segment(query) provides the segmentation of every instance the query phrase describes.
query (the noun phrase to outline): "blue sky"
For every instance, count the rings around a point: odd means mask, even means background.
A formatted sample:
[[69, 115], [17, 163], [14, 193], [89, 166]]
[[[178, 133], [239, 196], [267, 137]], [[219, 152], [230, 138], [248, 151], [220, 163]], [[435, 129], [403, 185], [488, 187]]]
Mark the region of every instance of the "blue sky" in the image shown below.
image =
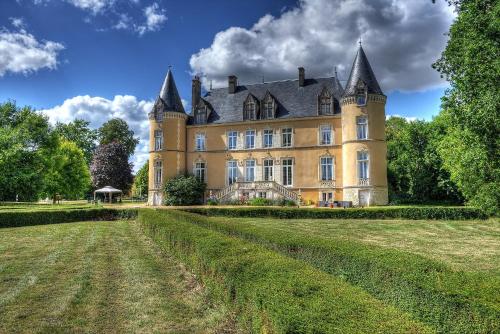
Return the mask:
[[340, 78], [346, 80], [356, 51], [357, 41], [361, 36], [365, 50], [384, 92], [388, 95], [386, 114], [428, 119], [438, 113], [440, 100], [446, 84], [430, 67], [446, 44], [446, 33], [454, 16], [443, 0], [434, 5], [429, 1], [411, 1], [369, 0], [236, 1], [222, 0], [199, 1], [135, 0], [2, 0], [0, 4], [0, 102], [11, 98], [21, 105], [30, 105], [46, 113], [52, 121], [66, 122], [76, 118], [88, 119], [95, 128], [111, 117], [124, 117], [142, 140], [133, 159], [137, 168], [147, 156], [147, 127], [146, 114], [158, 92], [168, 66], [172, 65], [176, 82], [183, 100], [190, 101], [191, 78], [194, 73], [203, 74], [205, 88], [211, 80], [215, 86], [224, 86], [227, 75], [236, 74], [243, 83], [258, 82], [263, 75], [268, 80], [295, 78], [298, 65], [306, 67], [306, 76], [330, 76], [337, 65]]

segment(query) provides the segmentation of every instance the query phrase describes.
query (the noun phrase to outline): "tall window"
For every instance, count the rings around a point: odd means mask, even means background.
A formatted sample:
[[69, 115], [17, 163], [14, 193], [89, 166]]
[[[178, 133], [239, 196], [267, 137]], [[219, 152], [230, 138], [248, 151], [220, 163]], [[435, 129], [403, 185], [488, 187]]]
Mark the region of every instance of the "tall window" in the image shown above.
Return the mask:
[[196, 135], [196, 150], [199, 151], [204, 151], [206, 146], [205, 145], [206, 139], [205, 134], [199, 133], [197, 134]]
[[205, 124], [207, 120], [206, 117], [206, 112], [205, 108], [201, 108], [196, 110], [195, 119], [195, 123], [198, 124]]
[[228, 169], [227, 173], [228, 177], [228, 184], [230, 185], [236, 182], [238, 173], [237, 161], [233, 160], [229, 161], [228, 162]]
[[264, 109], [262, 115], [263, 117], [261, 118], [272, 119], [273, 117], [273, 110], [274, 112], [273, 101], [271, 100], [269, 100], [265, 102], [264, 101], [263, 108]]
[[358, 178], [361, 179], [368, 179], [369, 177], [368, 173], [369, 163], [369, 157], [368, 152], [364, 151], [359, 151], [358, 153], [357, 151], [358, 174]]
[[238, 134], [237, 131], [229, 131], [228, 134], [228, 149], [233, 150], [237, 148], [237, 138]]
[[196, 178], [202, 182], [205, 182], [206, 178], [206, 163], [204, 162], [196, 162], [195, 165], [194, 173]]
[[321, 157], [320, 159], [321, 173], [321, 180], [325, 181], [326, 180], [333, 180], [334, 171], [333, 167], [333, 158], [331, 157]]
[[264, 147], [266, 148], [273, 147], [273, 130], [271, 129], [265, 129], [263, 132], [263, 139]]
[[289, 186], [293, 184], [293, 176], [292, 172], [293, 160], [291, 159], [283, 159], [282, 162], [282, 184], [285, 186]]
[[162, 150], [163, 146], [163, 134], [162, 130], [155, 130], [154, 133], [154, 149], [155, 151], [159, 151]]
[[281, 131], [282, 137], [281, 147], [291, 147], [292, 145], [292, 129], [290, 128], [283, 128]]
[[328, 145], [332, 144], [332, 127], [329, 125], [322, 125], [320, 128], [320, 141], [321, 145]]
[[366, 104], [366, 94], [363, 92], [361, 92], [356, 95], [356, 102], [358, 106], [365, 106]]
[[154, 162], [154, 184], [155, 188], [159, 188], [161, 187], [162, 179], [162, 161], [158, 161], [160, 160]]
[[250, 98], [249, 100], [245, 102], [244, 107], [244, 119], [247, 120], [255, 120], [256, 118], [256, 104], [254, 100]]
[[245, 142], [245, 148], [250, 149], [256, 148], [255, 147], [255, 130], [248, 130], [246, 131]]
[[246, 160], [245, 165], [245, 181], [250, 182], [254, 181], [255, 179], [255, 160]]
[[368, 121], [366, 116], [361, 116], [356, 118], [357, 130], [357, 139], [367, 139], [368, 137]]
[[163, 120], [163, 113], [162, 111], [158, 111], [156, 114], [156, 121], [158, 122], [162, 122]]
[[332, 114], [331, 105], [332, 107], [331, 101], [331, 97], [327, 95], [324, 95], [320, 97], [320, 114], [323, 115], [327, 115]]
[[274, 161], [271, 159], [268, 159], [264, 160], [264, 180], [267, 181], [273, 181], [273, 173]]

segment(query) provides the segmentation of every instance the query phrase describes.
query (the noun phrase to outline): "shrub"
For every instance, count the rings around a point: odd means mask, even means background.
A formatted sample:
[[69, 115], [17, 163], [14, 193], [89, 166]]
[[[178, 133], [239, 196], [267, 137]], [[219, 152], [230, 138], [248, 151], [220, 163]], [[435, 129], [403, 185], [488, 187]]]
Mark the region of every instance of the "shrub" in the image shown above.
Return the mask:
[[269, 206], [273, 204], [273, 201], [269, 199], [256, 197], [251, 199], [248, 204], [252, 206]]
[[160, 210], [140, 209], [138, 219], [145, 232], [161, 247], [178, 258], [199, 275], [209, 290], [222, 288], [220, 297], [238, 311], [238, 321], [246, 333], [422, 333], [431, 332], [428, 328], [412, 320], [405, 314], [385, 305], [372, 297], [361, 289], [354, 287], [339, 278], [329, 275], [301, 262], [268, 250], [263, 247], [195, 225], [192, 220], [200, 217], [173, 210]]
[[195, 208], [185, 209], [185, 211], [211, 216], [244, 217], [270, 217], [287, 219], [300, 218], [359, 219], [407, 219], [422, 220], [435, 219], [456, 220], [479, 219], [485, 219], [488, 217], [481, 210], [469, 207], [386, 207], [364, 208], [340, 209], [293, 208], [275, 208], [266, 207], [262, 208]]
[[218, 200], [217, 200], [213, 198], [209, 198], [207, 201], [207, 204], [213, 206], [217, 205], [219, 204]]
[[188, 176], [179, 176], [169, 179], [165, 184], [164, 190], [166, 195], [165, 204], [170, 206], [175, 205], [191, 205], [202, 204], [203, 200], [203, 196], [206, 188], [206, 184], [200, 181], [199, 179], [192, 175]]
[[134, 218], [137, 214], [137, 210], [133, 209], [121, 209], [99, 208], [92, 208], [90, 209], [38, 210], [26, 210], [4, 211], [0, 211], [0, 228], [5, 227], [12, 227], [36, 225], [52, 224], [92, 220], [103, 220], [126, 219]]
[[209, 219], [205, 217], [193, 215], [189, 220], [198, 225], [251, 241], [293, 258], [299, 259], [323, 271], [344, 279], [348, 282], [361, 287], [380, 300], [412, 314], [415, 318], [433, 327], [440, 333], [495, 333], [499, 328], [500, 312], [498, 294], [500, 282], [494, 274], [461, 272], [452, 269], [443, 263], [410, 253], [369, 245], [356, 241], [341, 239], [324, 239], [298, 232], [279, 233], [265, 225], [248, 225], [227, 219], [222, 221], [215, 218]]

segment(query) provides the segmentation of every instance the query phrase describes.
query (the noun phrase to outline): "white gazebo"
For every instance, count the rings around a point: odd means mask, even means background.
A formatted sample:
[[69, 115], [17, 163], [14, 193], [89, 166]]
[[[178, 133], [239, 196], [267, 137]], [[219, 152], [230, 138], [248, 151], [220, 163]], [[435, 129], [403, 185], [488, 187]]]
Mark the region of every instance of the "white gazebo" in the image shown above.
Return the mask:
[[96, 201], [96, 194], [100, 193], [104, 194], [104, 203], [106, 200], [106, 194], [108, 194], [108, 199], [109, 203], [111, 203], [113, 194], [120, 194], [120, 198], [122, 195], [122, 191], [118, 189], [114, 188], [110, 186], [105, 186], [104, 188], [98, 189], [94, 191], [94, 201]]

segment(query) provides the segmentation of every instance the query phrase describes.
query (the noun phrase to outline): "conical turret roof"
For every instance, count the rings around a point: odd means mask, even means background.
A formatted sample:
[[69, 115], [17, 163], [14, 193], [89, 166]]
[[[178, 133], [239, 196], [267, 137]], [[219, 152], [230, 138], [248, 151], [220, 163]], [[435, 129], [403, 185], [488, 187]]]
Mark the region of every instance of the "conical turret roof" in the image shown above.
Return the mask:
[[[161, 99], [163, 103], [163, 107], [164, 111], [172, 111], [185, 113], [183, 105], [177, 89], [175, 83], [171, 69], [169, 68], [159, 94], [159, 99]], [[161, 102], [157, 100], [157, 103]]]
[[378, 83], [371, 67], [364, 51], [361, 45], [360, 45], [349, 76], [344, 93], [344, 96], [356, 95], [356, 87], [360, 79], [362, 81], [366, 84], [368, 94], [377, 94], [384, 95]]
[[344, 89], [338, 78], [338, 76], [336, 68], [335, 67], [334, 85], [334, 89], [339, 92], [341, 96], [344, 95]]

